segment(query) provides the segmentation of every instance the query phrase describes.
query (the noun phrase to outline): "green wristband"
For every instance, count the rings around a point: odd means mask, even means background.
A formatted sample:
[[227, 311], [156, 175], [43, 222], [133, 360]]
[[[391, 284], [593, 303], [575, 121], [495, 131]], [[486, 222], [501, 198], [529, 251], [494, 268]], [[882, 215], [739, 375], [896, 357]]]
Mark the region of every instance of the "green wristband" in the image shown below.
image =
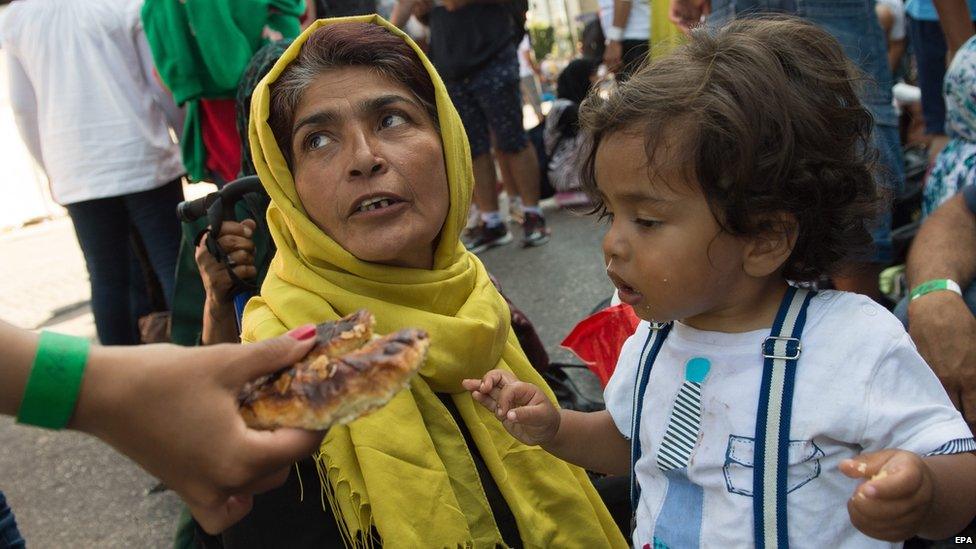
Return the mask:
[[60, 429], [65, 427], [74, 413], [88, 356], [90, 344], [87, 339], [50, 332], [41, 332], [37, 351], [18, 413], [17, 419], [19, 423], [54, 429]]
[[911, 292], [910, 299], [914, 300], [922, 296], [932, 292], [945, 290], [953, 292], [961, 296], [962, 294], [960, 286], [954, 281], [950, 279], [933, 279], [918, 285]]

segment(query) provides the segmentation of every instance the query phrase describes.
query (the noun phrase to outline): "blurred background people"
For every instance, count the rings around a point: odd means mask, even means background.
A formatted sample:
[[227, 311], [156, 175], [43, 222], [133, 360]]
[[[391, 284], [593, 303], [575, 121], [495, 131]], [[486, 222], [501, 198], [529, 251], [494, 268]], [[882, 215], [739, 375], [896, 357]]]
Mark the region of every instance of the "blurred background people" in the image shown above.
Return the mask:
[[632, 72], [648, 57], [651, 22], [649, 0], [599, 0], [600, 17], [603, 33], [606, 39], [603, 61], [609, 71], [614, 73], [619, 81], [626, 81]]
[[524, 31], [525, 11], [514, 2], [497, 2], [473, 0], [450, 0], [436, 5], [429, 0], [399, 0], [391, 17], [394, 24], [402, 27], [412, 14], [428, 23], [430, 30], [429, 57], [444, 81], [451, 98], [460, 115], [469, 140], [475, 181], [474, 204], [480, 213], [481, 221], [465, 244], [471, 252], [479, 253], [514, 240], [499, 210], [496, 170], [492, 153], [492, 136], [499, 165], [510, 174], [521, 199], [524, 214], [522, 246], [529, 247], [545, 244], [551, 236], [539, 205], [540, 171], [536, 152], [524, 129], [516, 47]]
[[179, 149], [170, 136], [170, 127], [180, 123], [166, 116], [175, 112], [172, 102], [154, 80], [153, 65], [139, 16], [140, 0], [94, 0], [66, 3], [55, 0], [14, 1], [7, 9], [0, 30], [2, 48], [7, 52], [11, 101], [17, 126], [31, 154], [49, 177], [53, 198], [68, 210], [85, 260], [91, 283], [92, 308], [99, 340], [108, 346], [139, 343], [134, 295], [144, 294], [143, 281], [130, 244], [130, 235], [136, 235], [147, 253], [147, 264], [160, 283], [165, 301], [171, 301], [180, 229], [173, 211], [183, 198], [181, 180], [184, 173]]
[[300, 18], [306, 14], [306, 0], [260, 0], [245, 2], [230, 0], [146, 0], [142, 10], [142, 18], [158, 74], [177, 102], [186, 108], [186, 121], [181, 140], [183, 159], [190, 178], [195, 181], [212, 181], [219, 186], [237, 177], [241, 159], [241, 141], [236, 124], [236, 92], [242, 75], [255, 52], [269, 41], [294, 38], [300, 31]]

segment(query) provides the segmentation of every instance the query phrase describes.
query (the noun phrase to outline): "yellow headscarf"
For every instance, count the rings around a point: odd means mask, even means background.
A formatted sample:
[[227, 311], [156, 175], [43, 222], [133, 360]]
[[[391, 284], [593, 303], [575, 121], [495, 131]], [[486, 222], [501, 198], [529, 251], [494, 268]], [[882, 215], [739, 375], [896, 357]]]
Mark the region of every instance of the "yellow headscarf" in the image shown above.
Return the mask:
[[[385, 547], [493, 547], [503, 543], [469, 450], [454, 419], [435, 393], [449, 394], [515, 518], [525, 547], [602, 547], [627, 545], [585, 474], [536, 447], [528, 447], [513, 439], [491, 413], [477, 404], [459, 384], [462, 378], [478, 378], [492, 368], [510, 369], [521, 379], [546, 387], [525, 356], [510, 326], [510, 312], [477, 257], [466, 251], [459, 240], [474, 188], [468, 144], [461, 122], [435, 69], [411, 39], [377, 15], [319, 20], [299, 36], [254, 91], [249, 134], [256, 170], [272, 200], [266, 217], [278, 250], [259, 296], [251, 300], [245, 309], [243, 335], [245, 342], [269, 338], [306, 323], [327, 321], [365, 307], [375, 313], [379, 334], [407, 327], [420, 327], [430, 332], [431, 348], [425, 364], [410, 386], [381, 410], [328, 432], [317, 457], [325, 488], [344, 534], [358, 546], [374, 526]], [[360, 261], [323, 233], [307, 216], [295, 190], [293, 179], [268, 124], [270, 85], [297, 56], [306, 39], [320, 27], [351, 22], [378, 24], [408, 43], [422, 60], [436, 88], [436, 101], [450, 192], [450, 208], [430, 270], [393, 267]]]

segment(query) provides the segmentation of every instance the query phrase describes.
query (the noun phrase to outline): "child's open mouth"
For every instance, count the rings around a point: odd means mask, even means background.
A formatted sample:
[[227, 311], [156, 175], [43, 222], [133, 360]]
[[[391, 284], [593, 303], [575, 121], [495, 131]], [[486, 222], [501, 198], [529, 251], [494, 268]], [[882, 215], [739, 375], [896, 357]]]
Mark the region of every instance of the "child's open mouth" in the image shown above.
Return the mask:
[[643, 295], [635, 288], [627, 284], [618, 276], [612, 272], [608, 272], [608, 275], [618, 291], [618, 296], [622, 302], [635, 306], [643, 299]]

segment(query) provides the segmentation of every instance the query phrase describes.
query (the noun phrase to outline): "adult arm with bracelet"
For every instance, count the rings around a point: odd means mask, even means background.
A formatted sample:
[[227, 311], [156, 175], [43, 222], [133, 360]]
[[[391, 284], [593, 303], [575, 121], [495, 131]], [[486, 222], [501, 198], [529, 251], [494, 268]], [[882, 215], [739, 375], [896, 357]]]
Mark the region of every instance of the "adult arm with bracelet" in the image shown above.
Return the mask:
[[907, 264], [907, 276], [914, 293], [908, 308], [909, 331], [920, 353], [943, 383], [949, 395], [973, 430], [976, 426], [976, 324], [976, 319], [967, 303], [959, 293], [949, 290], [920, 292], [918, 288], [935, 280], [934, 287], [953, 285], [942, 281], [950, 281], [964, 289], [970, 286], [976, 274], [976, 187], [970, 187], [944, 204], [928, 217], [914, 240]]
[[[89, 347], [86, 341], [53, 334], [39, 335], [0, 321], [0, 348], [5, 349], [0, 362], [0, 414], [17, 415], [23, 420], [61, 408], [67, 412], [45, 425], [53, 427], [64, 426], [96, 436], [123, 453], [180, 495], [207, 532], [219, 532], [243, 517], [251, 508], [251, 495], [279, 486], [286, 478], [291, 464], [316, 450], [323, 434], [291, 428], [260, 432], [247, 428], [238, 412], [236, 396], [245, 383], [301, 359], [314, 343], [314, 327], [302, 327], [284, 336], [249, 345], [223, 345], [189, 348], [167, 345], [131, 347]], [[44, 373], [51, 374], [60, 383], [44, 386]], [[78, 379], [81, 385], [74, 391], [62, 379]]]

